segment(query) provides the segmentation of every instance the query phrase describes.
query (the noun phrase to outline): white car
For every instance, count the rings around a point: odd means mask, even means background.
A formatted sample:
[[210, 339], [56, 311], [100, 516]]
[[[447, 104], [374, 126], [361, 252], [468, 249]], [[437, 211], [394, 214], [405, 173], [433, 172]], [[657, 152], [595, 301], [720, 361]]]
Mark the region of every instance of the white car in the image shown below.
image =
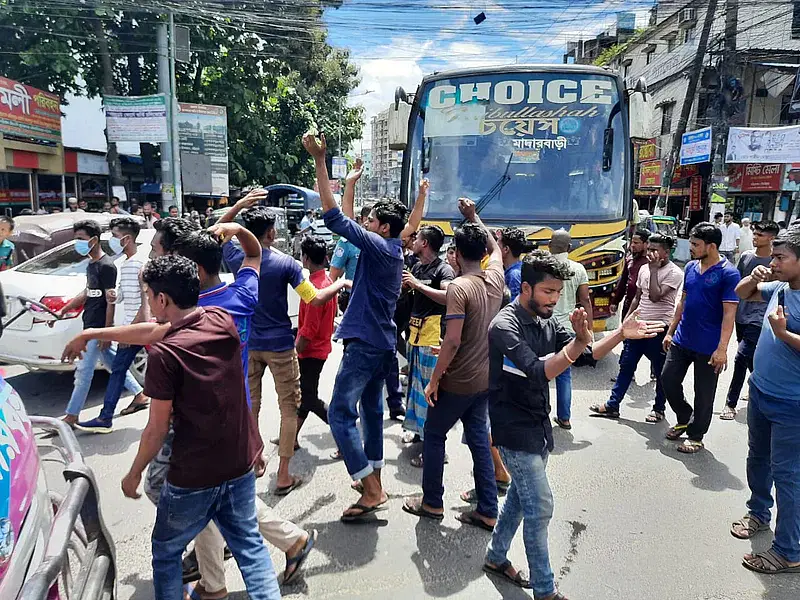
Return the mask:
[[[64, 319], [54, 320], [45, 310], [58, 311], [87, 286], [85, 274], [89, 259], [75, 252], [72, 242], [68, 242], [0, 274], [0, 282], [6, 302], [6, 316], [3, 323], [9, 322], [0, 338], [0, 363], [22, 365], [32, 370], [65, 371], [74, 369], [74, 365], [60, 362], [65, 345], [83, 330], [82, 310], [76, 310], [66, 315]], [[138, 251], [137, 256], [144, 261], [148, 259], [155, 230], [143, 228], [137, 238]], [[146, 366], [146, 354], [143, 350], [135, 360], [131, 368], [134, 377], [143, 385]], [[288, 294], [289, 312], [293, 327], [297, 327], [297, 317], [299, 313], [299, 296], [291, 290]], [[104, 252], [113, 255], [108, 244], [109, 232], [101, 235], [101, 244]], [[123, 307], [120, 303], [116, 308], [115, 322], [122, 323]], [[32, 310], [24, 310], [23, 304], [32, 301]], [[117, 267], [124, 260], [121, 255], [114, 260]], [[230, 273], [221, 275], [223, 280], [232, 281]], [[21, 311], [22, 315], [14, 319]]]

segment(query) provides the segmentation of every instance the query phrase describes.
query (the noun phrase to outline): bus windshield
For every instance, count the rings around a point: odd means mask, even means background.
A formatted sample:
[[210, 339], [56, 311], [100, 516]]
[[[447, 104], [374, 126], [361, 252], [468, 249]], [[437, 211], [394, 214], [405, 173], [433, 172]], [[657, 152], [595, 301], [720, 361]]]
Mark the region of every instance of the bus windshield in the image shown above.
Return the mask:
[[625, 214], [626, 135], [621, 111], [617, 111], [611, 122], [614, 133], [611, 170], [603, 171], [604, 132], [620, 96], [616, 80], [608, 75], [539, 72], [484, 74], [433, 81], [423, 89], [418, 112], [412, 122], [409, 192], [413, 193], [423, 176], [431, 182], [430, 199], [426, 208], [426, 218], [458, 219], [456, 199], [462, 196], [470, 197], [480, 205], [483, 219], [553, 222], [604, 221], [623, 218]]

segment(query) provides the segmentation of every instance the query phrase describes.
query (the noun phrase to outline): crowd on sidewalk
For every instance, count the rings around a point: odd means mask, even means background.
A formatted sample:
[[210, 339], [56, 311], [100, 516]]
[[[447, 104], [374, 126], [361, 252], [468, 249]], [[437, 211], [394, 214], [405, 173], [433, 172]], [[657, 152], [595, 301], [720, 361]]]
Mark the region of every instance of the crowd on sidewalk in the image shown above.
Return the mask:
[[[769, 527], [774, 485], [778, 516], [772, 549], [743, 557], [745, 567], [765, 574], [800, 571], [800, 416], [794, 413], [800, 397], [793, 375], [800, 366], [800, 226], [782, 232], [770, 221], [752, 225], [752, 250], [744, 251], [736, 264], [723, 252], [725, 231], [711, 223], [699, 223], [690, 234], [692, 260], [683, 271], [670, 260], [673, 238], [636, 231], [612, 308], [621, 315], [619, 328], [595, 339], [587, 272], [568, 257], [572, 242], [567, 230], [554, 231], [548, 250], [530, 250], [524, 233], [515, 227], [489, 232], [469, 198], [457, 200], [464, 221], [445, 250], [445, 231], [434, 225], [420, 226], [429, 186], [422, 180], [413, 211], [394, 201], [381, 201], [355, 215], [353, 190], [361, 169], [348, 175], [341, 206], [337, 205], [328, 185], [325, 138], [305, 135], [302, 142], [314, 159], [326, 227], [341, 237], [328, 273], [325, 241], [311, 234], [300, 241], [302, 264], [275, 249], [275, 215], [264, 205], [264, 191], [251, 191], [209, 229], [175, 216], [155, 220], [149, 262], [136, 258], [140, 222], [124, 215], [111, 221], [111, 249], [125, 257], [118, 269], [100, 247], [98, 226], [88, 219], [74, 224], [75, 250], [89, 258], [86, 289], [62, 310], [83, 306], [84, 331], [65, 348], [64, 360], [80, 359], [64, 420], [82, 432], [111, 432], [120, 395], [127, 388], [134, 398], [121, 414], [150, 410], [135, 459], [121, 483], [125, 496], [138, 499], [140, 485], [157, 508], [152, 540], [154, 586], [158, 600], [181, 598], [183, 553], [193, 539], [196, 562], [194, 597], [215, 600], [227, 596], [223, 559], [229, 550], [240, 568], [251, 599], [279, 599], [280, 585], [297, 579], [318, 535], [280, 517], [255, 495], [255, 479], [265, 473], [264, 444], [258, 425], [266, 369], [272, 374], [281, 415], [275, 495], [288, 495], [305, 483], [290, 470], [302, 426], [312, 413], [328, 426], [359, 499], [341, 512], [342, 523], [367, 522], [389, 506], [381, 474], [384, 467], [384, 401], [420, 449], [413, 460], [421, 469], [421, 496], [405, 498], [401, 509], [422, 519], [444, 520], [443, 483], [446, 438], [459, 420], [473, 461], [474, 488], [460, 496], [475, 507], [457, 518], [465, 524], [491, 532], [482, 568], [490, 574], [531, 590], [537, 600], [561, 600], [548, 555], [548, 528], [555, 500], [545, 470], [555, 443], [552, 426], [571, 429], [571, 369], [576, 362], [597, 361], [621, 344], [619, 371], [607, 401], [591, 406], [592, 416], [616, 419], [640, 359], [647, 357], [655, 384], [654, 405], [646, 421], [655, 424], [668, 418], [667, 404], [676, 417], [667, 434], [684, 454], [701, 453], [711, 423], [718, 376], [727, 365], [727, 345], [735, 331], [739, 344], [722, 420], [734, 419], [746, 376], [750, 370], [748, 483], [751, 491], [747, 514], [731, 526], [732, 535], [746, 539]], [[87, 421], [79, 418], [98, 360], [110, 367], [111, 375], [100, 415]], [[329, 403], [320, 397], [320, 379], [335, 339], [345, 347]], [[528, 571], [516, 568], [506, 556], [521, 524]], [[148, 350], [148, 366], [143, 390], [128, 372], [141, 348]], [[290, 285], [302, 299], [297, 332], [293, 331], [286, 300]], [[279, 578], [272, 567], [265, 539], [286, 553], [285, 569]], [[407, 359], [407, 394], [403, 394], [397, 355], [400, 347]], [[694, 367], [694, 398], [684, 398], [683, 378]], [[220, 279], [223, 261], [236, 276], [232, 284]], [[124, 322], [113, 324], [115, 303], [124, 304]], [[551, 418], [550, 381], [555, 381], [557, 408]], [[340, 306], [344, 313], [337, 328], [333, 322]]]

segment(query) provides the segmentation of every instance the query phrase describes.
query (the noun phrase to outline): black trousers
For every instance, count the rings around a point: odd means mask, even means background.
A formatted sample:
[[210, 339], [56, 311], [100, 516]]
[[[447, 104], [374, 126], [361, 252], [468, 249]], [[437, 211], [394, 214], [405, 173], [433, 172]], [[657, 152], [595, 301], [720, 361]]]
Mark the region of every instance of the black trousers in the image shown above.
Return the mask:
[[297, 412], [298, 419], [306, 419], [311, 412], [317, 415], [323, 422], [328, 423], [328, 407], [319, 397], [318, 387], [321, 374], [324, 365], [326, 361], [322, 359], [312, 358], [299, 358], [301, 402]]
[[737, 339], [739, 343], [734, 362], [734, 367], [729, 390], [727, 403], [731, 408], [736, 408], [746, 376], [748, 370], [753, 372], [753, 361], [756, 348], [761, 331], [761, 325], [747, 324], [748, 325], [736, 323], [736, 329]]
[[[661, 377], [662, 383], [666, 397], [672, 409], [676, 413], [678, 425], [687, 425], [687, 435], [691, 440], [701, 441], [708, 430], [713, 416], [713, 407], [718, 378], [713, 366], [709, 365], [710, 355], [701, 354], [673, 343], [669, 350]], [[683, 382], [690, 366], [694, 366], [694, 408], [685, 400], [683, 389]]]

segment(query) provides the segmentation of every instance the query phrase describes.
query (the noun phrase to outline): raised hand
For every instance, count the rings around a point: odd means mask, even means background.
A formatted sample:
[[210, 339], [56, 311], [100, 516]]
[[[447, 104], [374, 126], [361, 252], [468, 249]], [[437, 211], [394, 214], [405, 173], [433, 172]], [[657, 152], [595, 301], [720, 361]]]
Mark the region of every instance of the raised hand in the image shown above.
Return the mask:
[[429, 179], [423, 178], [419, 185], [418, 196], [426, 196], [429, 192], [430, 188], [430, 184]]
[[208, 231], [217, 238], [218, 238], [221, 244], [229, 242], [240, 231], [241, 226], [233, 222], [228, 222], [226, 223], [218, 223], [208, 228]]
[[251, 190], [245, 197], [244, 197], [236, 203], [240, 208], [244, 209], [252, 207], [262, 201], [266, 200], [268, 192], [261, 188]]
[[774, 277], [771, 269], [762, 265], [758, 265], [760, 266], [755, 267], [751, 274], [751, 278], [757, 283], [762, 283], [774, 281]]
[[320, 134], [319, 139], [313, 133], [307, 133], [303, 135], [302, 142], [305, 148], [315, 159], [324, 158], [327, 150], [326, 140], [324, 134]]
[[584, 345], [590, 345], [594, 340], [593, 333], [589, 325], [588, 315], [585, 309], [581, 307], [582, 308], [576, 308], [570, 315], [570, 321], [576, 336], [576, 341]]
[[363, 162], [361, 158], [356, 158], [355, 164], [353, 168], [346, 177], [346, 183], [350, 183], [353, 184], [358, 181], [361, 177], [363, 172]]
[[783, 307], [779, 305], [774, 312], [771, 313], [768, 317], [770, 325], [775, 335], [780, 339], [787, 333], [787, 316]]
[[471, 222], [474, 222], [476, 218], [476, 205], [472, 200], [468, 198], [463, 197], [458, 199], [459, 206], [459, 210], [464, 217], [466, 219]]

